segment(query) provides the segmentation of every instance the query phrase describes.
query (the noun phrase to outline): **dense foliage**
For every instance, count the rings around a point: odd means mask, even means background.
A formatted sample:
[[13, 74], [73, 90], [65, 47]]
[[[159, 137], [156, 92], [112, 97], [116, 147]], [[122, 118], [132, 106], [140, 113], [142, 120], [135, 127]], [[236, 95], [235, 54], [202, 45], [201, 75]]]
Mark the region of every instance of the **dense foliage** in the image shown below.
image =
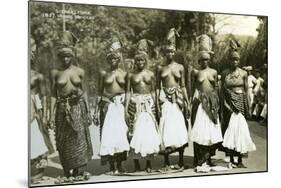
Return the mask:
[[129, 69], [134, 53], [134, 45], [141, 39], [145, 38], [154, 42], [154, 47], [150, 54], [150, 63], [149, 67], [153, 69], [157, 63], [161, 61], [162, 57], [161, 53], [167, 33], [171, 27], [176, 28], [180, 36], [177, 40], [177, 61], [186, 65], [197, 66], [197, 53], [198, 51], [196, 43], [197, 37], [202, 34], [207, 34], [213, 39], [213, 49], [215, 52], [212, 63], [212, 66], [220, 71], [224, 68], [227, 61], [226, 57], [228, 46], [228, 41], [234, 37], [241, 41], [242, 45], [241, 52], [241, 61], [242, 65], [251, 65], [259, 68], [267, 63], [267, 17], [259, 17], [261, 23], [257, 39], [251, 37], [227, 35], [219, 36], [216, 26], [216, 19], [215, 14], [194, 12], [141, 9], [96, 6], [88, 5], [50, 3], [30, 2], [30, 29], [31, 35], [35, 40], [37, 47], [37, 54], [38, 70], [48, 78], [51, 69], [60, 65], [57, 59], [57, 43], [63, 30], [71, 31], [79, 40], [75, 47], [75, 61], [86, 70], [88, 91], [91, 95], [95, 95], [97, 86], [97, 70], [106, 68], [105, 53], [105, 49], [110, 39], [117, 36], [123, 44], [123, 56], [124, 60], [122, 66], [125, 69]]

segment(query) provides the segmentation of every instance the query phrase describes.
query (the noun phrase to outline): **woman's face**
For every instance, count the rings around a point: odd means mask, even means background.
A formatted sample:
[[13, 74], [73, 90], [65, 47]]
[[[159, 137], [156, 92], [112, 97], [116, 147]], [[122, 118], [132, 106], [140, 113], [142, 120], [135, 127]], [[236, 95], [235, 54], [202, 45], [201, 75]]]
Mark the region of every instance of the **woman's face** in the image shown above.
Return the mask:
[[144, 69], [146, 64], [146, 60], [143, 58], [139, 58], [135, 60], [136, 62], [136, 66], [138, 70], [143, 70]]
[[112, 68], [113, 67], [118, 67], [118, 65], [120, 61], [120, 59], [116, 56], [111, 56], [108, 61], [109, 61], [109, 62]]
[[231, 66], [234, 68], [238, 67], [240, 62], [239, 58], [232, 58], [230, 62]]
[[203, 69], [207, 67], [209, 63], [209, 59], [202, 59], [198, 62], [200, 62], [200, 65], [202, 69]]
[[172, 60], [175, 54], [175, 51], [171, 50], [168, 50], [166, 53], [167, 58], [168, 60]]
[[63, 55], [60, 57], [64, 67], [69, 67], [71, 65], [71, 61], [72, 57], [69, 55]]

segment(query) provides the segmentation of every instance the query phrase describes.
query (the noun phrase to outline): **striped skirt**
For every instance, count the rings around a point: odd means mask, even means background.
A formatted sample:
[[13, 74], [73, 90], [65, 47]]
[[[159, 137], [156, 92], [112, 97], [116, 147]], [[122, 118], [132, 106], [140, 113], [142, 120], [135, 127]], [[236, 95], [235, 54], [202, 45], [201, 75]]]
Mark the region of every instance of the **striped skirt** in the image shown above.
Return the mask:
[[55, 121], [56, 127], [56, 139], [57, 149], [59, 153], [60, 160], [63, 167], [66, 171], [80, 167], [87, 164], [93, 155], [92, 146], [88, 125], [88, 121], [87, 110], [85, 102], [83, 99], [76, 99], [72, 101], [66, 100], [57, 100], [56, 113]]
[[157, 123], [155, 119], [155, 105], [151, 95], [147, 95], [135, 94], [130, 100], [128, 111], [129, 111], [132, 137], [131, 139], [130, 146], [132, 149], [134, 154], [140, 155], [142, 157], [146, 157], [158, 153], [160, 149], [161, 142], [161, 138], [158, 131]]

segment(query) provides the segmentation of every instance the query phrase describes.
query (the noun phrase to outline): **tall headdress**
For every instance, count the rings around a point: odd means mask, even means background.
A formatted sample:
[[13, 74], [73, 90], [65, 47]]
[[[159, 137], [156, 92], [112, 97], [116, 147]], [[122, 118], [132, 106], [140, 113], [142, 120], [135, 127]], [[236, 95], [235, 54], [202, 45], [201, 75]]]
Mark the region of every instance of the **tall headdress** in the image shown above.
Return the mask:
[[62, 32], [59, 38], [60, 38], [58, 42], [58, 44], [60, 48], [69, 47], [74, 47], [79, 41], [79, 40], [72, 32], [68, 31], [63, 31], [65, 32]]
[[107, 52], [107, 57], [110, 57], [115, 56], [120, 58], [121, 57], [121, 53], [122, 45], [120, 41], [117, 37], [113, 37], [109, 43], [107, 47], [106, 54]]
[[72, 32], [68, 31], [63, 31], [65, 32], [62, 32], [59, 38], [58, 45], [58, 54], [61, 55], [67, 55], [74, 56], [74, 54], [73, 50], [75, 46], [78, 42], [79, 40]]
[[240, 59], [239, 50], [241, 47], [241, 45], [239, 41], [233, 37], [234, 38], [230, 40], [229, 47], [229, 57], [232, 59]]
[[236, 39], [234, 38], [230, 40], [230, 50], [232, 51], [236, 51], [237, 52], [241, 46], [240, 42]]
[[208, 54], [213, 54], [214, 52], [212, 50], [212, 40], [207, 34], [204, 34], [200, 35], [197, 39], [197, 40], [199, 44], [199, 50], [200, 52], [203, 51], [210, 53]]
[[148, 54], [149, 53], [149, 49], [154, 45], [153, 42], [153, 41], [146, 39], [142, 39], [137, 43], [136, 48], [136, 53], [140, 52], [144, 52]]
[[171, 28], [168, 33], [166, 37], [166, 50], [171, 50], [176, 51], [176, 41], [177, 37], [181, 37], [180, 36], [176, 29], [175, 28]]

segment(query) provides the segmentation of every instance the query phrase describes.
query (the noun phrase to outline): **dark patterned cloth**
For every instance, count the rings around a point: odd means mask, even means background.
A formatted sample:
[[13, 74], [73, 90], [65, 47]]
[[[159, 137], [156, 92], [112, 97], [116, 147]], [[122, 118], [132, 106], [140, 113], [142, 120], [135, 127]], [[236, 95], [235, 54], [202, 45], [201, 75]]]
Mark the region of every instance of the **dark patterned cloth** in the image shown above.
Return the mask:
[[[240, 112], [246, 119], [249, 115], [249, 109], [247, 101], [247, 96], [245, 92], [241, 93], [236, 93], [233, 91], [229, 89], [224, 89], [223, 94], [224, 92], [224, 99], [229, 106], [230, 106], [231, 110], [229, 109], [224, 105], [222, 105], [222, 134], [224, 135], [228, 127], [231, 116], [233, 112], [237, 113]], [[234, 150], [229, 149], [222, 146], [221, 146], [220, 150], [225, 152], [227, 156], [241, 156], [246, 157], [248, 156], [247, 152], [246, 154], [242, 154]]]
[[[217, 119], [219, 114], [219, 99], [216, 91], [213, 92], [207, 93], [200, 93], [200, 97], [194, 99], [192, 104], [191, 119], [191, 123], [193, 127], [193, 123], [194, 124], [198, 108], [201, 103], [202, 107], [205, 111], [211, 120], [215, 123], [217, 123]], [[196, 168], [196, 166], [200, 166], [204, 163], [208, 161], [211, 157], [216, 155], [216, 150], [220, 147], [221, 143], [215, 144], [210, 146], [206, 146], [198, 144], [199, 143], [194, 142], [193, 145], [194, 155], [194, 159], [193, 164]]]
[[219, 116], [219, 99], [218, 95], [216, 91], [212, 91], [214, 92], [205, 93], [201, 93], [200, 95], [200, 99], [202, 106], [202, 107], [212, 121], [216, 124], [217, 124], [217, 120]]
[[226, 89], [224, 93], [225, 95], [225, 99], [227, 103], [228, 103], [233, 111], [234, 112], [238, 112], [242, 113], [245, 117], [246, 119], [249, 115], [249, 109], [247, 101], [247, 94], [245, 92], [241, 93], [237, 93], [229, 89]]
[[79, 97], [69, 98], [63, 99], [61, 98], [57, 99], [55, 123], [56, 127], [56, 142], [59, 155], [61, 163], [65, 171], [77, 168], [86, 165], [93, 155], [92, 146], [88, 124], [88, 115], [85, 100]]
[[184, 108], [184, 98], [182, 89], [179, 87], [166, 88], [164, 87], [163, 89], [165, 93], [167, 99], [172, 103], [177, 103], [180, 109], [183, 110]]
[[[178, 87], [173, 87], [169, 88], [163, 87], [163, 90], [165, 94], [165, 99], [166, 99], [170, 102], [178, 105], [179, 109], [184, 113], [186, 109], [185, 108], [185, 101], [182, 88]], [[187, 148], [189, 144], [187, 143], [182, 146], [178, 148], [169, 147], [165, 148], [161, 148], [161, 152], [160, 150], [159, 154], [170, 154], [179, 151], [183, 150], [186, 146]], [[186, 128], [188, 131], [188, 122], [186, 118], [184, 116]], [[160, 98], [160, 102], [163, 102], [165, 101], [161, 101], [161, 99]]]
[[[154, 118], [155, 120], [156, 114], [156, 106], [151, 96], [152, 95], [142, 95], [138, 94], [138, 95], [133, 96], [130, 101], [128, 107], [128, 113], [130, 117], [129, 124], [131, 124], [127, 127], [129, 127], [129, 139], [130, 141], [133, 133], [133, 130], [136, 118], [138, 111], [137, 113], [137, 108], [142, 108], [142, 111], [150, 112], [151, 110], [152, 115]], [[143, 96], [143, 100], [140, 105], [143, 107], [137, 106], [136, 100], [133, 99], [141, 96]], [[146, 109], [146, 104], [147, 102], [149, 106], [151, 106], [152, 107], [147, 107], [151, 109]]]

